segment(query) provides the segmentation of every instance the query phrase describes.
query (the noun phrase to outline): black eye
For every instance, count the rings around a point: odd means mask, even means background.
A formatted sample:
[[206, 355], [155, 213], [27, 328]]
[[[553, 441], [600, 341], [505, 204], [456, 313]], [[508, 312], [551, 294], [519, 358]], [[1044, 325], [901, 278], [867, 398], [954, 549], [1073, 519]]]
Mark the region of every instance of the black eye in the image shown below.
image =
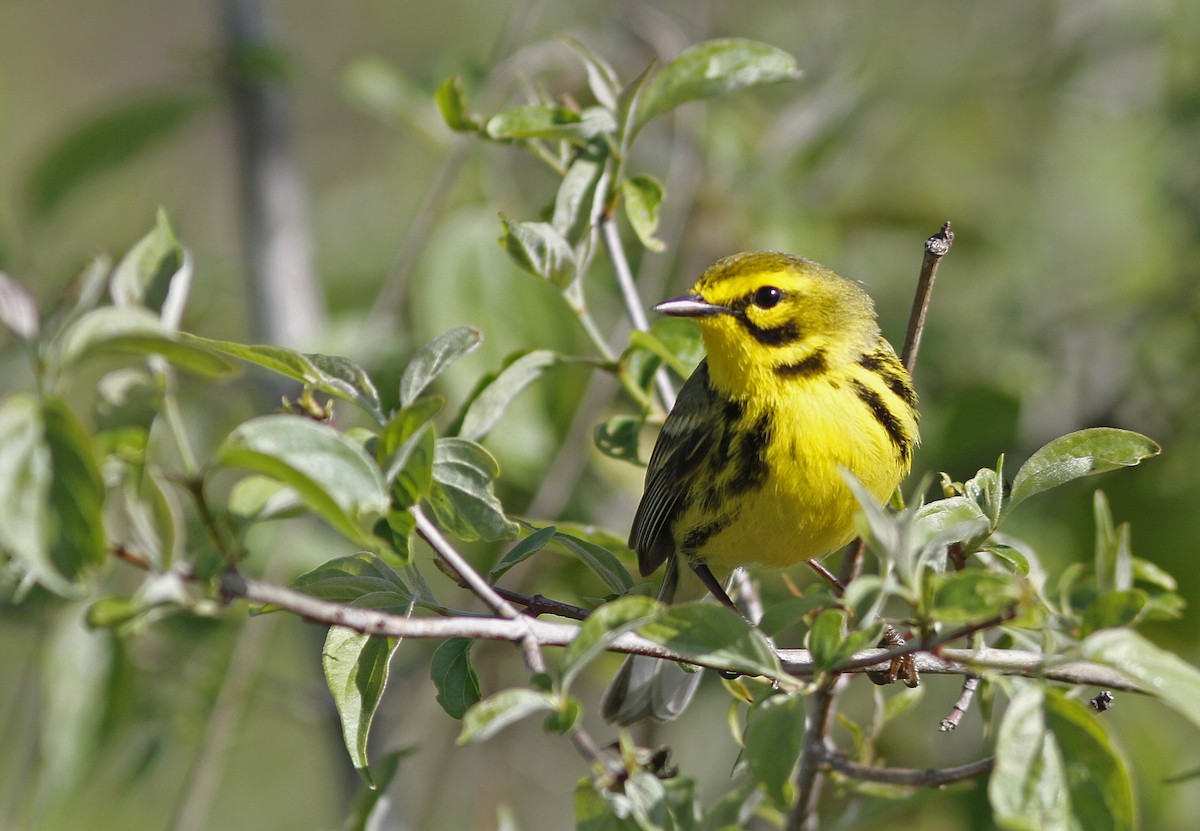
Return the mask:
[[783, 296], [783, 292], [778, 288], [773, 286], [765, 286], [755, 292], [753, 298], [754, 304], [763, 309], [769, 309], [777, 305], [781, 300]]

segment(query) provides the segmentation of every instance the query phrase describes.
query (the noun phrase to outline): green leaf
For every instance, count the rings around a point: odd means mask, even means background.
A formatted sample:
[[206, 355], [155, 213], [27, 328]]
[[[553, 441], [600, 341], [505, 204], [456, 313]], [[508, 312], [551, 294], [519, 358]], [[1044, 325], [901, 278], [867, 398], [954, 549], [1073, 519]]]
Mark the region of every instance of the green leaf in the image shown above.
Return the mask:
[[388, 796], [388, 789], [398, 770], [400, 761], [405, 757], [416, 752], [417, 748], [409, 747], [387, 754], [373, 766], [372, 774], [375, 786], [364, 786], [355, 798], [349, 813], [341, 826], [339, 831], [370, 831], [385, 826], [386, 822], [385, 817], [390, 813], [392, 803]]
[[466, 405], [458, 433], [461, 438], [477, 441], [485, 436], [495, 425], [513, 399], [543, 374], [547, 369], [560, 363], [560, 356], [551, 350], [534, 350], [506, 359], [506, 365], [491, 381], [486, 383]]
[[1046, 720], [1064, 761], [1076, 827], [1093, 831], [1132, 831], [1137, 825], [1133, 783], [1129, 762], [1121, 750], [1116, 746], [1104, 720], [1096, 718], [1095, 712], [1081, 702], [1067, 698], [1061, 690], [1046, 688]]
[[432, 425], [426, 425], [407, 439], [387, 461], [386, 476], [392, 487], [392, 492], [399, 507], [408, 508], [429, 495], [432, 489], [434, 457], [436, 450], [436, 437]]
[[618, 77], [612, 67], [601, 57], [584, 44], [565, 35], [558, 35], [558, 38], [576, 54], [584, 64], [590, 89], [597, 102], [610, 111], [616, 111], [618, 104], [618, 95], [621, 85]]
[[566, 238], [552, 224], [545, 222], [511, 222], [501, 214], [502, 235], [499, 240], [500, 245], [521, 268], [550, 282], [560, 289], [566, 289], [574, 280], [577, 273], [577, 263], [574, 250]]
[[378, 542], [360, 528], [360, 523], [382, 516], [389, 506], [388, 494], [381, 472], [363, 448], [332, 427], [295, 415], [269, 415], [243, 423], [232, 432], [218, 451], [217, 462], [223, 466], [244, 468], [281, 481], [295, 490], [312, 510], [340, 533], [362, 547], [371, 548]]
[[616, 415], [594, 427], [594, 441], [598, 449], [606, 455], [619, 460], [638, 463], [639, 440], [640, 434], [645, 419], [641, 417], [626, 415]]
[[942, 537], [966, 542], [986, 535], [990, 530], [990, 523], [988, 518], [980, 507], [973, 499], [961, 496], [946, 498], [929, 503], [918, 509], [915, 514], [918, 529], [924, 538]]
[[367, 745], [370, 726], [387, 683], [389, 662], [398, 644], [397, 639], [365, 635], [346, 628], [334, 626], [329, 629], [322, 653], [322, 663], [327, 683], [337, 708], [342, 727], [345, 745], [356, 769], [370, 787], [376, 787], [368, 764]]
[[467, 107], [465, 91], [460, 76], [451, 76], [443, 81], [436, 91], [434, 98], [445, 122], [453, 130], [459, 132], [478, 132], [482, 130], [482, 123], [478, 116], [471, 115]]
[[1030, 573], [1031, 566], [1027, 557], [1019, 550], [1011, 546], [997, 543], [993, 543], [980, 550], [991, 554], [1005, 561], [1014, 567], [1017, 573], [1027, 577]]
[[758, 631], [736, 612], [714, 603], [696, 602], [672, 606], [663, 614], [637, 630], [641, 635], [698, 662], [720, 666], [749, 675], [760, 675], [770, 678], [780, 678], [781, 671], [776, 654], [770, 644]]
[[56, 343], [56, 357], [59, 369], [68, 369], [89, 357], [107, 352], [115, 352], [142, 355], [161, 355], [177, 367], [208, 377], [227, 377], [236, 373], [236, 368], [197, 339], [168, 329], [155, 314], [143, 308], [106, 306], [84, 314], [61, 333]]
[[630, 595], [602, 605], [596, 608], [581, 625], [578, 633], [564, 650], [562, 658], [562, 689], [566, 691], [583, 667], [603, 652], [621, 635], [647, 623], [663, 611], [663, 605], [649, 598]]
[[315, 382], [308, 382], [311, 386], [356, 404], [369, 413], [382, 423], [382, 407], [378, 393], [372, 381], [364, 369], [346, 358], [315, 353], [307, 353], [302, 356], [309, 361], [318, 373]]
[[646, 831], [645, 827], [637, 822], [626, 809], [619, 815], [615, 803], [621, 802], [624, 809], [624, 796], [598, 791], [599, 786], [589, 777], [584, 777], [578, 782], [574, 792], [574, 831]]
[[1082, 477], [1134, 465], [1161, 452], [1160, 446], [1149, 438], [1133, 432], [1112, 428], [1091, 428], [1068, 434], [1052, 441], [1034, 453], [1019, 470], [1014, 480], [1007, 510], [1033, 495]]
[[554, 542], [584, 562], [591, 571], [596, 574], [614, 594], [625, 594], [635, 585], [632, 578], [613, 553], [606, 548], [593, 542], [558, 531], [554, 536]]
[[361, 407], [378, 421], [383, 422], [379, 397], [374, 385], [363, 369], [347, 359], [313, 353], [302, 353], [282, 347], [270, 345], [251, 345], [205, 338], [181, 332], [182, 340], [246, 361]]
[[533, 139], [564, 140], [585, 147], [589, 140], [601, 134], [614, 132], [617, 124], [611, 113], [597, 106], [579, 112], [561, 107], [538, 105], [525, 105], [501, 112], [487, 119], [483, 129], [489, 138], [499, 141], [519, 141]]
[[406, 604], [412, 600], [414, 594], [401, 575], [376, 556], [368, 553], [361, 553], [352, 556], [333, 559], [298, 577], [292, 584], [292, 588], [314, 597], [341, 604], [352, 604], [369, 595], [394, 594], [396, 599]]
[[1140, 589], [1129, 590], [1108, 592], [1089, 604], [1084, 613], [1080, 627], [1083, 637], [1101, 629], [1130, 626], [1140, 618], [1148, 603], [1148, 595]]
[[1083, 657], [1109, 666], [1161, 700], [1196, 726], [1200, 728], [1200, 671], [1177, 656], [1156, 646], [1130, 629], [1104, 629], [1087, 636], [1079, 647]]
[[793, 57], [780, 49], [758, 42], [740, 39], [716, 39], [692, 46], [668, 63], [646, 85], [638, 101], [633, 126], [634, 133], [651, 120], [684, 103], [730, 93], [748, 87], [797, 79], [802, 74]]
[[102, 514], [105, 501], [105, 490], [88, 433], [61, 399], [51, 398], [44, 401], [43, 412], [46, 445], [49, 450], [53, 474], [49, 498], [52, 521], [50, 528], [50, 556], [57, 570], [69, 579], [77, 580], [86, 569], [98, 566], [105, 561], [106, 549]]
[[488, 581], [493, 584], [510, 569], [531, 556], [542, 548], [553, 539], [557, 530], [554, 526], [547, 526], [536, 530], [530, 535], [513, 546], [505, 555], [488, 573]]
[[442, 526], [464, 540], [482, 539], [491, 540], [510, 538], [516, 535], [518, 527], [507, 518], [493, 490], [493, 483], [499, 472], [498, 464], [488, 451], [475, 442], [453, 437], [438, 439], [434, 451], [433, 474], [434, 485], [429, 494], [429, 503]]
[[53, 474], [50, 450], [44, 440], [44, 424], [42, 410], [36, 398], [22, 393], [17, 393], [0, 402], [0, 547], [47, 588], [59, 594], [71, 594], [73, 589], [51, 562], [48, 535], [48, 510]]
[[815, 617], [808, 635], [808, 643], [815, 668], [827, 670], [835, 666], [841, 659], [841, 647], [845, 634], [845, 611], [840, 609], [826, 609]]
[[661, 252], [666, 248], [665, 243], [654, 235], [659, 223], [659, 208], [664, 196], [663, 186], [656, 179], [647, 175], [638, 175], [623, 180], [620, 185], [624, 208], [630, 224], [642, 245], [650, 251]]
[[169, 222], [166, 212], [161, 209], [156, 214], [156, 226], [132, 247], [115, 267], [110, 282], [110, 293], [116, 306], [146, 308], [156, 312], [161, 309], [174, 279], [184, 268], [184, 252]]
[[467, 638], [453, 638], [445, 641], [436, 649], [432, 658], [431, 677], [437, 690], [436, 700], [451, 717], [462, 720], [469, 709], [481, 700], [479, 679], [472, 666], [470, 659], [470, 649], [474, 641]]
[[744, 737], [745, 755], [751, 775], [778, 809], [786, 811], [790, 804], [793, 789], [791, 785], [792, 773], [798, 760], [805, 731], [803, 697], [800, 693], [771, 695], [750, 709]]
[[76, 126], [46, 152], [35, 164], [26, 186], [26, 199], [35, 219], [44, 220], [73, 192], [95, 178], [141, 156], [156, 143], [177, 130], [212, 101], [210, 97], [191, 94], [161, 92], [110, 109]]
[[1072, 807], [1066, 779], [1067, 775], [1062, 754], [1046, 726], [1043, 708], [1044, 693], [1040, 684], [1020, 684], [1009, 705], [997, 734], [994, 769], [989, 779], [988, 794], [995, 820], [1002, 828], [1034, 831], [1072, 831]]
[[585, 238], [603, 207], [604, 192], [597, 193], [600, 182], [607, 181], [606, 167], [602, 156], [592, 152], [582, 154], [572, 162], [559, 186], [555, 199], [551, 225], [570, 245], [576, 245]]
[[1020, 585], [1013, 576], [974, 569], [930, 575], [927, 585], [931, 594], [931, 605], [927, 614], [942, 621], [953, 623], [966, 623], [980, 621], [995, 615], [1007, 606], [1020, 600], [1022, 593]]
[[497, 693], [477, 703], [467, 711], [463, 719], [463, 729], [457, 740], [458, 745], [474, 744], [487, 740], [507, 726], [537, 713], [552, 712], [558, 709], [556, 697], [549, 693], [527, 688], [511, 688]]
[[3, 272], [0, 272], [0, 323], [17, 337], [27, 341], [32, 341], [38, 338], [40, 327], [40, 318], [36, 302], [33, 296], [26, 288]]
[[435, 379], [454, 361], [477, 348], [481, 340], [481, 336], [478, 330], [464, 326], [450, 330], [419, 349], [410, 360], [401, 377], [399, 392], [401, 407], [409, 407], [426, 388]]

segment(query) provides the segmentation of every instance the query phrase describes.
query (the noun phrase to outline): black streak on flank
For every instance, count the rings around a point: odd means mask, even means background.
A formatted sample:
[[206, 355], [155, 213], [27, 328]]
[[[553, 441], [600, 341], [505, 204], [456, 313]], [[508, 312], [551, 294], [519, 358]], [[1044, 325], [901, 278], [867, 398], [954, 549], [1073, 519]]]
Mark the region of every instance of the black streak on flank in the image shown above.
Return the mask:
[[876, 374], [882, 379], [889, 390], [911, 407], [915, 409], [917, 402], [917, 397], [909, 379], [895, 356], [883, 351], [873, 353], [862, 356], [858, 363], [865, 369]]
[[774, 370], [777, 375], [786, 379], [811, 377], [825, 373], [828, 367], [824, 350], [819, 349], [797, 362], [775, 366]]
[[685, 535], [681, 548], [684, 557], [690, 562], [695, 559], [700, 549], [704, 547], [711, 538], [730, 524], [731, 516], [725, 516], [705, 523], [691, 530]]
[[740, 436], [734, 463], [734, 471], [730, 485], [732, 491], [736, 494], [761, 487], [769, 477], [770, 467], [767, 458], [767, 450], [771, 442], [773, 427], [769, 413], [763, 413], [749, 430]]
[[899, 452], [902, 459], [907, 462], [910, 458], [912, 447], [912, 441], [895, 415], [890, 411], [881, 397], [868, 387], [858, 381], [852, 381], [853, 388], [857, 396], [867, 405], [874, 417], [884, 429]]

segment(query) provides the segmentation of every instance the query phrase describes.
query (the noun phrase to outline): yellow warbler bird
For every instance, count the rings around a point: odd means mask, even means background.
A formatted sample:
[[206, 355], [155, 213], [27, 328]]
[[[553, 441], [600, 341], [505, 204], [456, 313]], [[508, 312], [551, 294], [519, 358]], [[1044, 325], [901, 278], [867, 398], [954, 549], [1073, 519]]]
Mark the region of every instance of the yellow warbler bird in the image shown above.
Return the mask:
[[[658, 304], [655, 311], [697, 320], [708, 355], [687, 380], [663, 426], [649, 462], [644, 492], [632, 525], [629, 544], [636, 552], [643, 577], [667, 563], [660, 599], [674, 600], [684, 564], [718, 597], [727, 601], [720, 582], [737, 566], [784, 567], [833, 552], [854, 537], [855, 498], [843, 479], [842, 470], [856, 477], [877, 500], [886, 501], [910, 469], [918, 434], [917, 398], [908, 373], [879, 329], [872, 300], [861, 286], [812, 261], [782, 253], [756, 252], [725, 257], [703, 273], [688, 295]], [[676, 717], [690, 698], [700, 676], [673, 663], [631, 655], [608, 690], [601, 709], [607, 719], [626, 725], [648, 717], [662, 720]]]

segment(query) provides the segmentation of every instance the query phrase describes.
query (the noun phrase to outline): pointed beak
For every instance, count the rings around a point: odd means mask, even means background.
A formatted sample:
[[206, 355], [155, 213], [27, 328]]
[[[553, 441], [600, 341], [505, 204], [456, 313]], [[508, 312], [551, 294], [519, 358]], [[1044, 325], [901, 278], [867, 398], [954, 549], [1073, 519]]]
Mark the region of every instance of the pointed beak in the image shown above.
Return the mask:
[[699, 295], [694, 293], [665, 301], [655, 306], [654, 311], [664, 314], [681, 317], [699, 318], [716, 316], [731, 312], [726, 307], [709, 303]]

